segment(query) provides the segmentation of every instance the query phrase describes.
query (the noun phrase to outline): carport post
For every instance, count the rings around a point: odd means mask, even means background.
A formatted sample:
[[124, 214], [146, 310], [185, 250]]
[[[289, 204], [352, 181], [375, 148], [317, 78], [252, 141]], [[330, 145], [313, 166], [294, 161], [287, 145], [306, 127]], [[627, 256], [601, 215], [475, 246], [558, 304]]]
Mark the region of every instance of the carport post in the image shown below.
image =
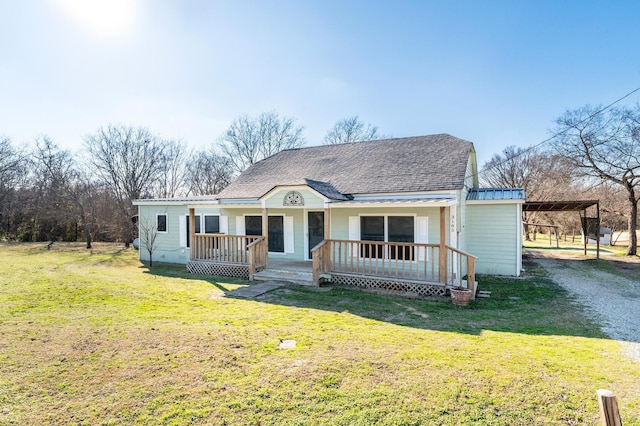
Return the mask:
[[584, 219], [584, 225], [582, 225], [583, 231], [583, 236], [584, 256], [588, 255], [587, 254], [588, 233], [588, 224], [587, 217], [586, 208], [582, 210]]
[[601, 258], [600, 257], [600, 216], [599, 203], [599, 199], [596, 204], [597, 214], [597, 236], [596, 240], [597, 242], [597, 259]]

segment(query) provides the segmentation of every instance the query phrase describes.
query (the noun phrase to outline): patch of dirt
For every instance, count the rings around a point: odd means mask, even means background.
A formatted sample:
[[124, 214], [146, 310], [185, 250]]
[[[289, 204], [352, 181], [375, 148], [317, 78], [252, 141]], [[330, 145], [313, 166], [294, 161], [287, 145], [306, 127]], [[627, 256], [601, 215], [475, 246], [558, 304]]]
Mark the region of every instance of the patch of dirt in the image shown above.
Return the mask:
[[394, 302], [396, 305], [401, 307], [405, 309], [409, 312], [413, 314], [421, 317], [424, 319], [428, 319], [429, 317], [429, 315], [425, 313], [420, 312], [414, 308], [413, 307], [400, 304], [401, 303]]

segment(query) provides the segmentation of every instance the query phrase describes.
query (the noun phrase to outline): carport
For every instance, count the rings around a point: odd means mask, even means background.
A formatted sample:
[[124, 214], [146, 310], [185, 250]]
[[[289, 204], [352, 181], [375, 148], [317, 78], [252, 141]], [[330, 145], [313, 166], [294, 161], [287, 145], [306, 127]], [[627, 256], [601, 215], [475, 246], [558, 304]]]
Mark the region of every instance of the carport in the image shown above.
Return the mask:
[[[584, 248], [584, 255], [587, 255], [587, 245], [589, 237], [592, 231], [595, 236], [597, 248], [596, 253], [596, 258], [599, 259], [600, 255], [600, 219], [599, 200], [585, 200], [581, 201], [578, 200], [574, 201], [532, 201], [523, 203], [523, 212], [560, 212], [577, 211], [580, 215], [583, 234]], [[592, 207], [595, 207], [595, 216], [591, 217], [587, 216], [587, 210]]]

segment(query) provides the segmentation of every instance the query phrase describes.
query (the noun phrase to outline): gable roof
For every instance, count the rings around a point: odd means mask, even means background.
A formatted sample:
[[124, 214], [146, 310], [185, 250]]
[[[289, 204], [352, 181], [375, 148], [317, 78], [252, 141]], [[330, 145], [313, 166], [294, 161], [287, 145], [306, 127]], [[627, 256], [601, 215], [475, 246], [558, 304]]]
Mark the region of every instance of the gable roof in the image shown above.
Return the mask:
[[446, 134], [432, 135], [310, 147], [285, 150], [252, 165], [217, 196], [221, 199], [259, 198], [278, 185], [307, 185], [331, 199], [344, 199], [354, 194], [399, 193], [463, 189], [469, 154], [474, 151], [472, 143]]

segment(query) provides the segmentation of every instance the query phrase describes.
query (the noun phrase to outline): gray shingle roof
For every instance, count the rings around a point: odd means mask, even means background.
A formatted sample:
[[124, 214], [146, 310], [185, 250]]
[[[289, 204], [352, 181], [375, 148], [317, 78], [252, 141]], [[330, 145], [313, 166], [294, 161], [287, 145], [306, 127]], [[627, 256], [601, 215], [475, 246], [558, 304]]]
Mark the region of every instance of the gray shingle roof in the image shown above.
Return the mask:
[[455, 190], [463, 188], [468, 158], [473, 149], [473, 143], [445, 134], [432, 135], [333, 145], [319, 146], [285, 150], [252, 165], [217, 196], [222, 199], [259, 198], [277, 185], [309, 185], [330, 199], [342, 199], [353, 194], [364, 194]]

